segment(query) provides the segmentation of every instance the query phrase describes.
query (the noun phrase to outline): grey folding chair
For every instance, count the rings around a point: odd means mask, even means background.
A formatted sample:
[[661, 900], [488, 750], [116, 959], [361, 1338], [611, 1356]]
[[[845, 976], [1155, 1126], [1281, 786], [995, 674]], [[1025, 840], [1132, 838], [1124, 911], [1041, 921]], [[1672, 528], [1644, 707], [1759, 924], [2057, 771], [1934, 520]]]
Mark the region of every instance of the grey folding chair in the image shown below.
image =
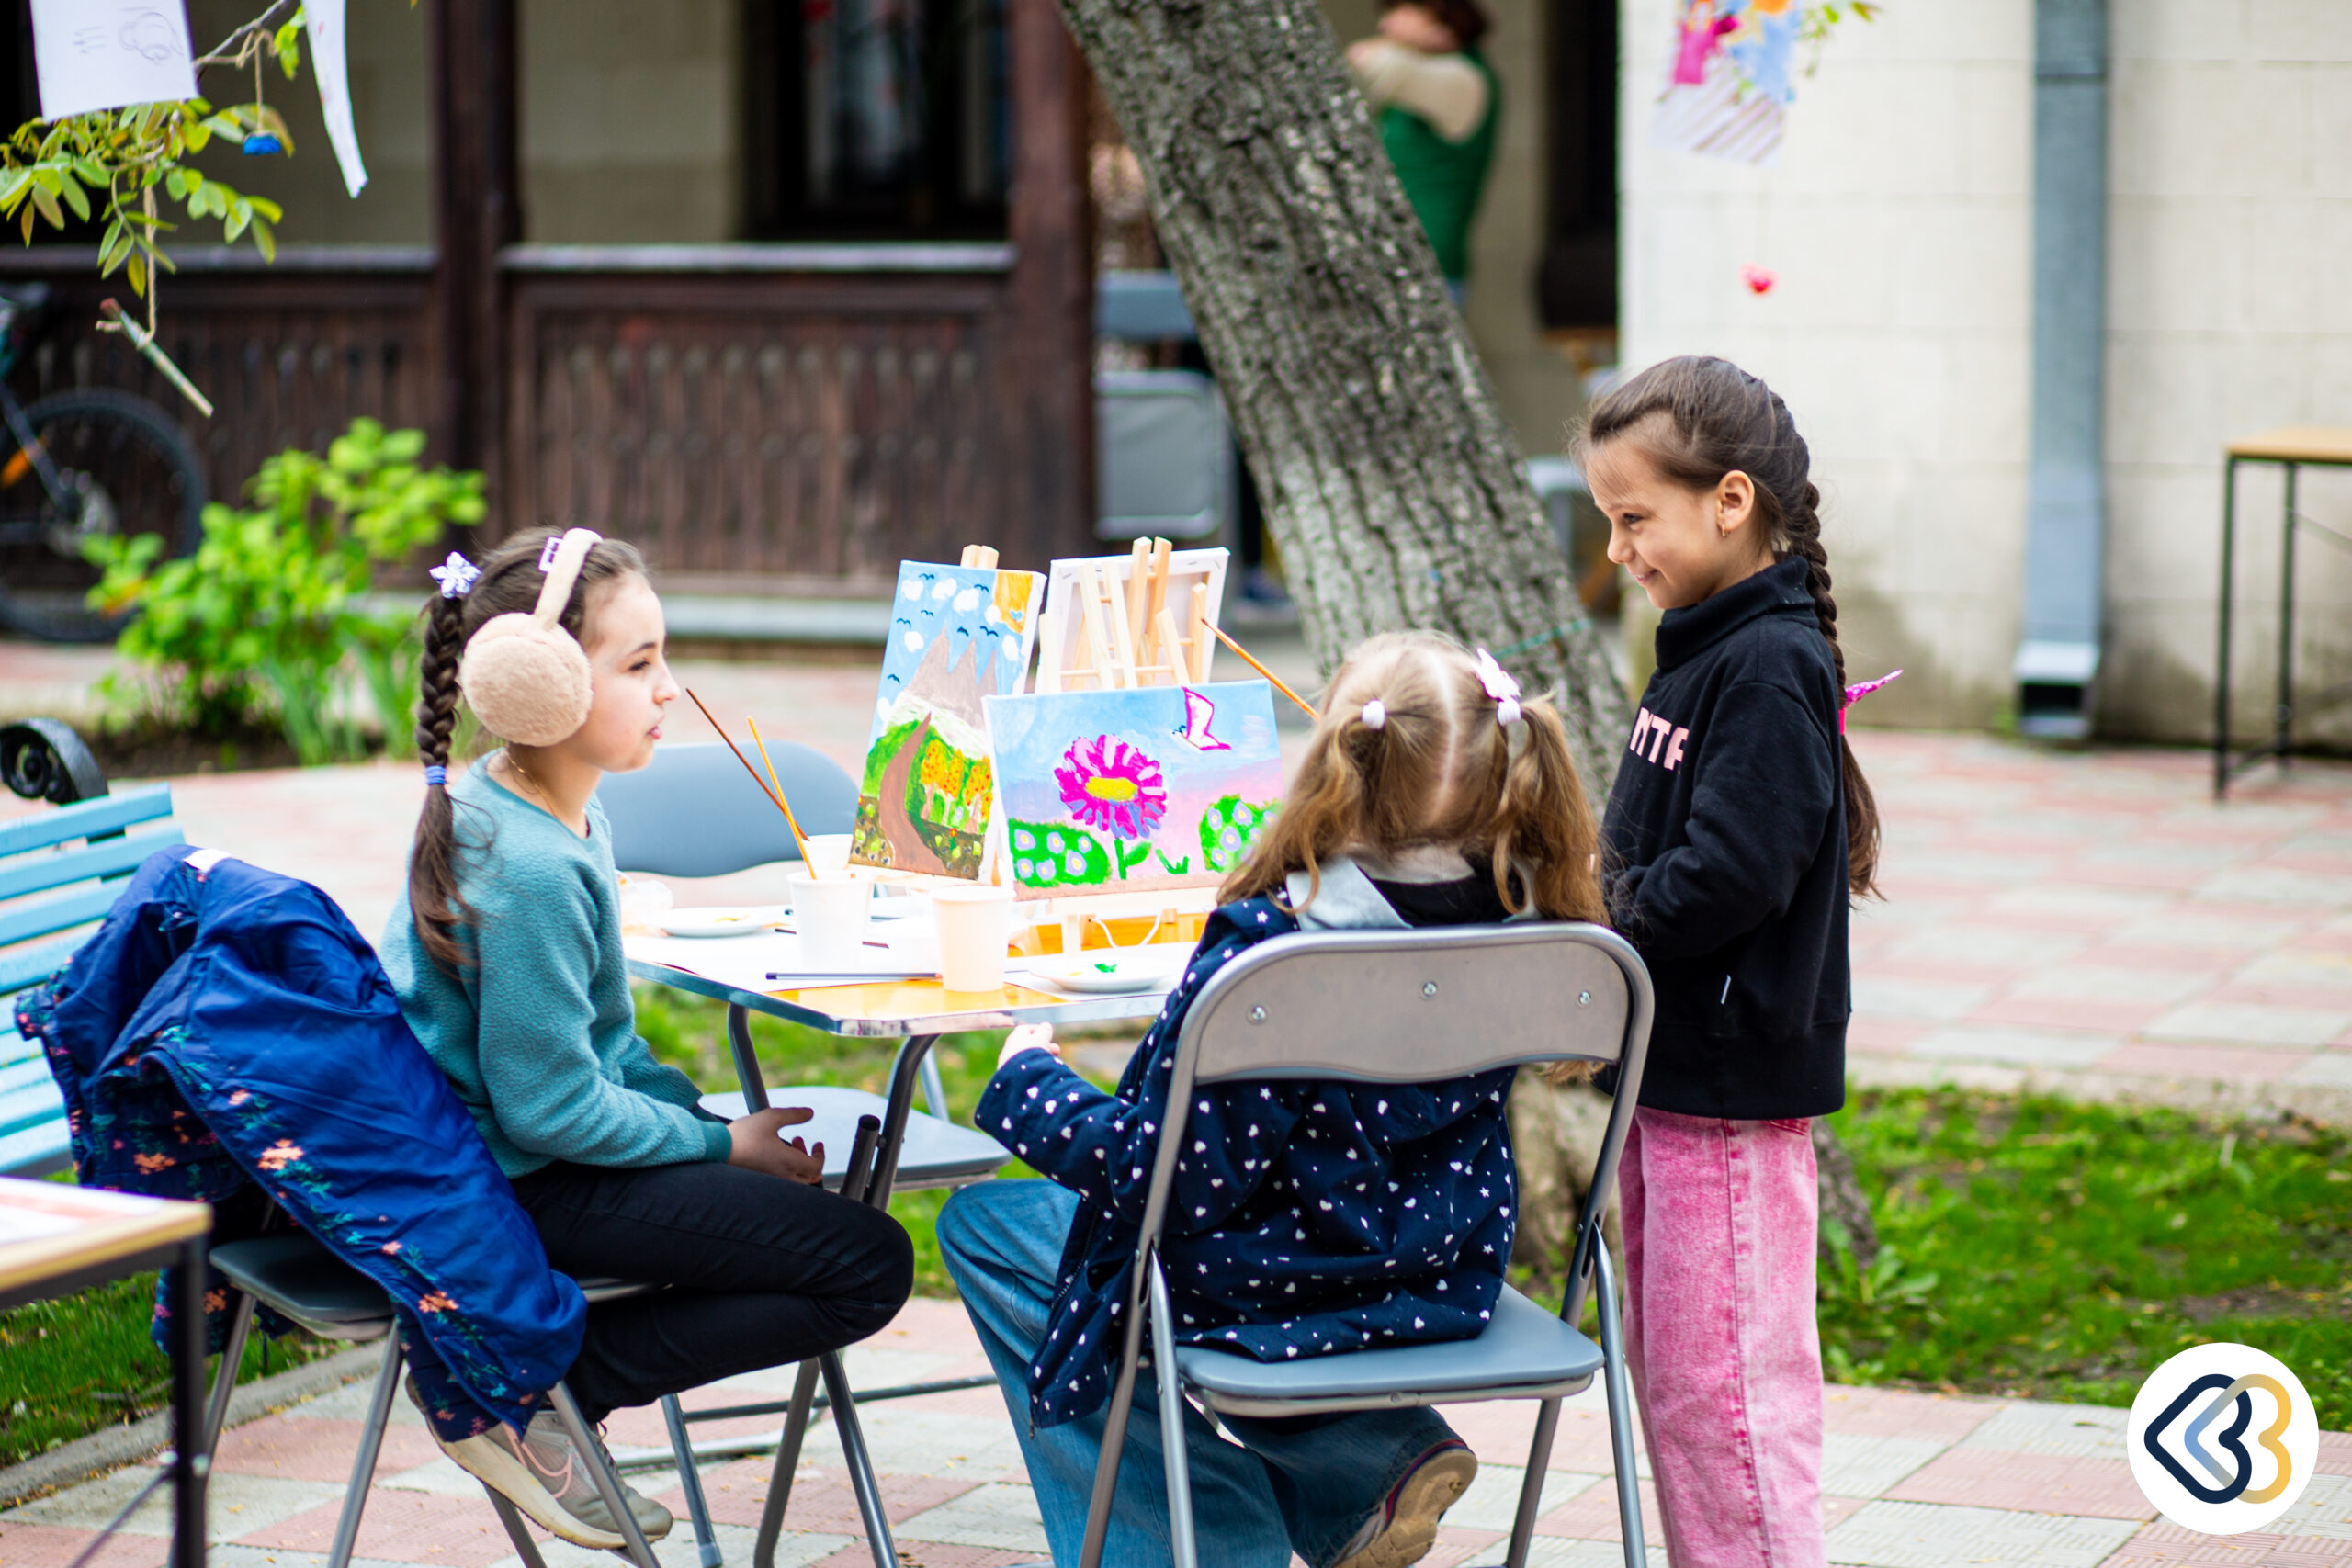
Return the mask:
[[[390, 1301], [376, 1282], [345, 1264], [324, 1245], [301, 1231], [288, 1231], [212, 1247], [209, 1259], [239, 1293], [224, 1353], [219, 1363], [207, 1414], [207, 1452], [217, 1445], [256, 1303], [264, 1303], [323, 1338], [357, 1343], [381, 1339], [387, 1342], [328, 1562], [328, 1568], [348, 1568], [404, 1360]], [[551, 1392], [553, 1405], [626, 1540], [623, 1553], [640, 1568], [659, 1568], [649, 1544], [625, 1505], [617, 1475], [602, 1456], [568, 1389], [560, 1382]], [[707, 1509], [673, 1399], [663, 1401], [664, 1411], [700, 1542], [710, 1541]], [[514, 1506], [487, 1484], [483, 1487], [526, 1568], [546, 1568], [538, 1549]], [[649, 1292], [659, 1287], [617, 1280], [580, 1280], [591, 1303]], [[704, 1563], [718, 1562], [715, 1547], [704, 1546]]]
[[[1630, 943], [1591, 924], [1529, 924], [1436, 930], [1327, 931], [1282, 936], [1246, 952], [1214, 975], [1188, 1010], [1181, 1033], [1125, 1312], [1125, 1338], [1090, 1509], [1081, 1568], [1101, 1563], [1148, 1314], [1166, 1463], [1172, 1553], [1178, 1568], [1198, 1568], [1182, 1408], [1188, 1393], [1213, 1415], [1280, 1416], [1510, 1398], [1542, 1401], [1507, 1561], [1510, 1568], [1525, 1564], [1562, 1400], [1605, 1376], [1626, 1568], [1645, 1568], [1624, 1356], [1613, 1269], [1600, 1231], [1620, 1151], [1639, 1090], [1653, 1008], [1650, 978]], [[1436, 1081], [1516, 1064], [1577, 1059], [1618, 1063], [1620, 1080], [1557, 1316], [1505, 1285], [1489, 1325], [1477, 1338], [1269, 1362], [1177, 1342], [1159, 1247], [1194, 1086], [1238, 1080], [1311, 1079], [1385, 1083]], [[1598, 1286], [1599, 1345], [1577, 1329], [1588, 1283]]]

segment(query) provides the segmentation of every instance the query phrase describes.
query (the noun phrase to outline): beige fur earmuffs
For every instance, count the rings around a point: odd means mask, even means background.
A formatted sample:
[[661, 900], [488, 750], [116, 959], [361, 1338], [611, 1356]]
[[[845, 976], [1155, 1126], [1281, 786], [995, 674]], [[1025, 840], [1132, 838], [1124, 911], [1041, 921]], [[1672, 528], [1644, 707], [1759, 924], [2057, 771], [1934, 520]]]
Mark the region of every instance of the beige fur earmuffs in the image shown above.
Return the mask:
[[546, 580], [533, 613], [501, 614], [482, 626], [467, 643], [458, 671], [459, 687], [483, 726], [502, 739], [528, 746], [551, 745], [571, 737], [586, 722], [593, 698], [592, 669], [582, 648], [560, 624], [588, 553], [602, 536], [586, 528], [574, 528], [549, 543], [540, 558]]

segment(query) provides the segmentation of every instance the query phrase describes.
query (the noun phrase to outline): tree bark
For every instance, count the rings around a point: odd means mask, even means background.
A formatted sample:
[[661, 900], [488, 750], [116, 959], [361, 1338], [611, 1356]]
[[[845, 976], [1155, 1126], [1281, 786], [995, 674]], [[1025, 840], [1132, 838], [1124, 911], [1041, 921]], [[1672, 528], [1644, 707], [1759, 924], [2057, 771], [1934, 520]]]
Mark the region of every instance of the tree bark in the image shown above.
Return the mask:
[[1328, 673], [1359, 640], [1381, 631], [1431, 627], [1490, 649], [1535, 691], [1555, 690], [1581, 773], [1596, 800], [1608, 789], [1631, 717], [1625, 695], [1577, 599], [1432, 253], [1315, 0], [1059, 0], [1064, 15], [1143, 169], [1156, 232], [1178, 278], [1256, 482], [1315, 656]]

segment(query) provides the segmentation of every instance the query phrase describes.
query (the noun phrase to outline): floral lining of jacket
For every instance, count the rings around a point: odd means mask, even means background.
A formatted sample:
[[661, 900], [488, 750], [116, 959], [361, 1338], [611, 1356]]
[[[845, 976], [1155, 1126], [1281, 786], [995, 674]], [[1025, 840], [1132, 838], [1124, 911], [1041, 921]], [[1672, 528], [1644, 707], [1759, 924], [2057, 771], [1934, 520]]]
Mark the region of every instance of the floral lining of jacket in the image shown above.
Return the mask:
[[[1381, 1086], [1299, 1080], [1201, 1088], [1186, 1129], [1193, 1146], [1177, 1164], [1161, 1248], [1179, 1337], [1269, 1361], [1381, 1346], [1475, 1337], [1498, 1301], [1513, 1234], [1514, 1177], [1505, 1110], [1512, 1068], [1430, 1084]], [[994, 1076], [980, 1100], [975, 1123], [1083, 1201], [1065, 1247], [1046, 1336], [1028, 1370], [1033, 1420], [1048, 1427], [1090, 1415], [1107, 1402], [1115, 1375], [1119, 1330], [1181, 1025], [1192, 1001], [1221, 965], [1260, 942], [1303, 929], [1301, 919], [1269, 897], [1223, 906], [1211, 916], [1186, 974], [1133, 1055], [1114, 1094], [1105, 1095], [1046, 1051], [1022, 1052]], [[1306, 927], [1342, 923], [1317, 918], [1334, 906], [1351, 907], [1346, 925], [1404, 926], [1358, 867], [1343, 861], [1323, 868], [1324, 892], [1305, 908]]]

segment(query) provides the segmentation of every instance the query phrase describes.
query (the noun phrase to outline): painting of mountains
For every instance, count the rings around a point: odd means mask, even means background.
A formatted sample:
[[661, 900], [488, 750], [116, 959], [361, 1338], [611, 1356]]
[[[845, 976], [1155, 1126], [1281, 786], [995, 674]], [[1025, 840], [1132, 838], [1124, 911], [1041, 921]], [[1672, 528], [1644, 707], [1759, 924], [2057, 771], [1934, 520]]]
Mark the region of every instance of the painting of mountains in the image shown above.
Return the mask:
[[1025, 678], [1045, 579], [1033, 572], [906, 562], [900, 566], [851, 846], [853, 863], [969, 879], [979, 877], [995, 796], [982, 699], [1019, 693]]

